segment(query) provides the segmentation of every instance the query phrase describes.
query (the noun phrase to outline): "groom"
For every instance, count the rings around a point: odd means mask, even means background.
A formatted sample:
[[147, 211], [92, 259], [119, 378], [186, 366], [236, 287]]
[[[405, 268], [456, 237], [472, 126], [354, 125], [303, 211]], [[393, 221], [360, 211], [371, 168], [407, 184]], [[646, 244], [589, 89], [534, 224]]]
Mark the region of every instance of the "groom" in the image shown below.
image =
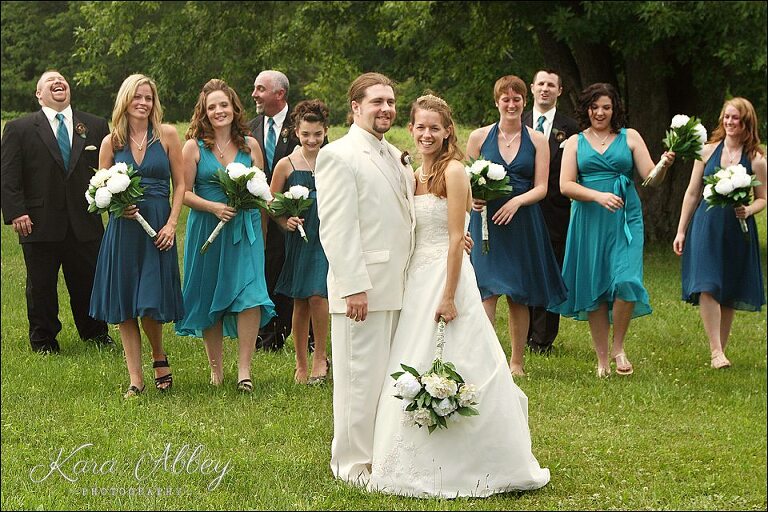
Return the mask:
[[375, 416], [382, 384], [385, 380], [390, 347], [402, 306], [405, 272], [413, 248], [414, 214], [413, 205], [414, 183], [412, 170], [400, 162], [400, 151], [384, 139], [396, 116], [393, 82], [380, 73], [365, 73], [353, 81], [348, 92], [353, 122], [347, 135], [321, 148], [317, 159], [316, 182], [321, 241], [329, 262], [328, 295], [330, 310], [334, 381], [333, 401], [334, 419], [331, 465], [335, 477], [352, 483], [365, 484], [370, 476]]

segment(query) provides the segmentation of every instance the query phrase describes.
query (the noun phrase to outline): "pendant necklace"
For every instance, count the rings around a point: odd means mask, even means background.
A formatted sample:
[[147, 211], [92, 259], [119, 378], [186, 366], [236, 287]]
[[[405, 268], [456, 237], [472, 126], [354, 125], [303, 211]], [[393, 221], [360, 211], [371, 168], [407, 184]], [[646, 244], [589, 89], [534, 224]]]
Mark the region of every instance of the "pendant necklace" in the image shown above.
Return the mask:
[[[219, 145], [217, 141], [216, 143], [216, 147], [218, 148], [219, 152], [219, 157], [222, 158], [224, 157], [224, 150]], [[228, 146], [231, 140], [231, 138], [225, 143], [224, 148], [225, 148]]]
[[136, 144], [139, 151], [143, 151], [144, 144], [146, 141], [147, 133], [145, 130], [145, 133], [141, 143], [138, 143], [133, 137], [129, 135], [129, 138]]
[[310, 164], [304, 153], [303, 147], [300, 147], [300, 153], [308, 168], [313, 176], [315, 175], [315, 170]]
[[[611, 136], [611, 132], [609, 130], [609, 133], [601, 140], [599, 140], [601, 146], [605, 146], [606, 140]], [[594, 138], [595, 136], [595, 139], [598, 139], [598, 135], [594, 133], [592, 129], [590, 127], [590, 134], [591, 132]]]
[[[733, 164], [734, 158], [728, 148], [726, 143], [724, 142], [723, 146], [726, 152], [727, 158], [728, 156], [728, 161], [729, 165]], [[739, 158], [740, 157], [742, 152], [742, 146], [740, 146], [738, 154]]]
[[522, 131], [522, 130], [515, 135], [511, 140], [508, 140], [502, 129], [499, 126], [499, 131], [503, 138], [505, 142], [505, 147], [509, 148], [512, 143], [519, 137]]

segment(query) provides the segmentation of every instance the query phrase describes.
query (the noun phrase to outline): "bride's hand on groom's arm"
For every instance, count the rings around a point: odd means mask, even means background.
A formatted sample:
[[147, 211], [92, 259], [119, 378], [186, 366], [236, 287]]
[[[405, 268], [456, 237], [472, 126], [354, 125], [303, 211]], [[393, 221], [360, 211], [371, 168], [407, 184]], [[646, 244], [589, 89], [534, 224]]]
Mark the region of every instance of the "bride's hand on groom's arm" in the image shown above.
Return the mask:
[[367, 296], [366, 292], [361, 292], [345, 297], [347, 309], [346, 310], [346, 316], [351, 319], [357, 321], [363, 321], [366, 319], [368, 310]]
[[474, 245], [473, 239], [472, 239], [469, 231], [467, 231], [464, 236], [464, 249], [468, 256], [469, 256]]

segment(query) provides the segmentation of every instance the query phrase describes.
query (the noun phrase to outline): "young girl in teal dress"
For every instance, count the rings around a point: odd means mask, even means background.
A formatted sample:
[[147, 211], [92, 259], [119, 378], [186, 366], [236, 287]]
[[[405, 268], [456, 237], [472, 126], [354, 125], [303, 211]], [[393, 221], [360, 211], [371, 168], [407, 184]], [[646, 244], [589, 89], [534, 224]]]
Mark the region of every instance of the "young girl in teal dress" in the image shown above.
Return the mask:
[[[326, 348], [329, 314], [326, 279], [328, 271], [328, 263], [319, 239], [319, 222], [317, 211], [314, 172], [317, 155], [325, 139], [328, 128], [328, 109], [319, 99], [297, 103], [292, 113], [293, 125], [300, 143], [291, 154], [281, 159], [275, 166], [271, 184], [272, 194], [286, 191], [297, 184], [310, 190], [309, 198], [315, 200], [302, 217], [283, 217], [277, 221], [290, 232], [285, 236], [286, 258], [275, 292], [294, 298], [292, 328], [296, 357], [296, 366], [294, 378], [297, 383], [321, 384], [326, 380], [329, 369]], [[308, 375], [308, 339], [310, 318], [315, 341], [311, 375]], [[301, 224], [309, 241], [304, 241], [297, 228]]]
[[[262, 152], [254, 139], [245, 135], [248, 131], [241, 103], [235, 91], [222, 80], [212, 79], [204, 85], [194, 111], [183, 150], [186, 186], [184, 203], [191, 207], [186, 232], [183, 293], [186, 315], [176, 326], [177, 335], [203, 337], [210, 365], [212, 385], [221, 385], [223, 381], [223, 337], [237, 337], [239, 345], [237, 390], [251, 393], [253, 386], [250, 376], [252, 357], [259, 328], [267, 323], [274, 314], [274, 306], [267, 293], [264, 268], [263, 213], [258, 209], [237, 211], [227, 205], [227, 198], [220, 186], [211, 182], [214, 173], [234, 161], [249, 167], [263, 168]], [[200, 249], [221, 219], [227, 223], [205, 253], [200, 255]]]
[[[646, 178], [655, 165], [641, 136], [636, 130], [624, 128], [624, 113], [621, 101], [614, 87], [605, 83], [596, 83], [582, 91], [577, 114], [582, 132], [569, 138], [564, 149], [560, 181], [561, 193], [573, 200], [562, 275], [568, 290], [568, 299], [552, 311], [579, 320], [588, 320], [598, 362], [597, 377], [606, 377], [610, 374], [609, 343], [610, 324], [613, 323], [613, 342], [610, 358], [616, 361], [616, 374], [629, 375], [634, 370], [625, 353], [624, 342], [631, 318], [649, 314], [651, 310], [648, 294], [643, 284], [643, 255], [644, 235], [641, 203], [633, 181], [635, 170], [642, 179]], [[661, 180], [674, 159], [674, 153], [668, 153], [668, 162], [655, 181]]]

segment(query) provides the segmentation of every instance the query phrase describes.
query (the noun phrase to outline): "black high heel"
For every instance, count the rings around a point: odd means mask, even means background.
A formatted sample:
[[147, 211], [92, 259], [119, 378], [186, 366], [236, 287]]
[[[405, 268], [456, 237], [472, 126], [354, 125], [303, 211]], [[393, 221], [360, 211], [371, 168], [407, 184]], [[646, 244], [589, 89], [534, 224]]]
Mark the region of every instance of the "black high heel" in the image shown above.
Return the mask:
[[[172, 373], [167, 373], [169, 374], [159, 377], [155, 377], [155, 385], [158, 390], [162, 392], [170, 390], [173, 384], [173, 380]], [[157, 360], [153, 361], [153, 369], [160, 368], [170, 368], [168, 361], [167, 354], [164, 360]], [[167, 386], [162, 386], [167, 383]]]

